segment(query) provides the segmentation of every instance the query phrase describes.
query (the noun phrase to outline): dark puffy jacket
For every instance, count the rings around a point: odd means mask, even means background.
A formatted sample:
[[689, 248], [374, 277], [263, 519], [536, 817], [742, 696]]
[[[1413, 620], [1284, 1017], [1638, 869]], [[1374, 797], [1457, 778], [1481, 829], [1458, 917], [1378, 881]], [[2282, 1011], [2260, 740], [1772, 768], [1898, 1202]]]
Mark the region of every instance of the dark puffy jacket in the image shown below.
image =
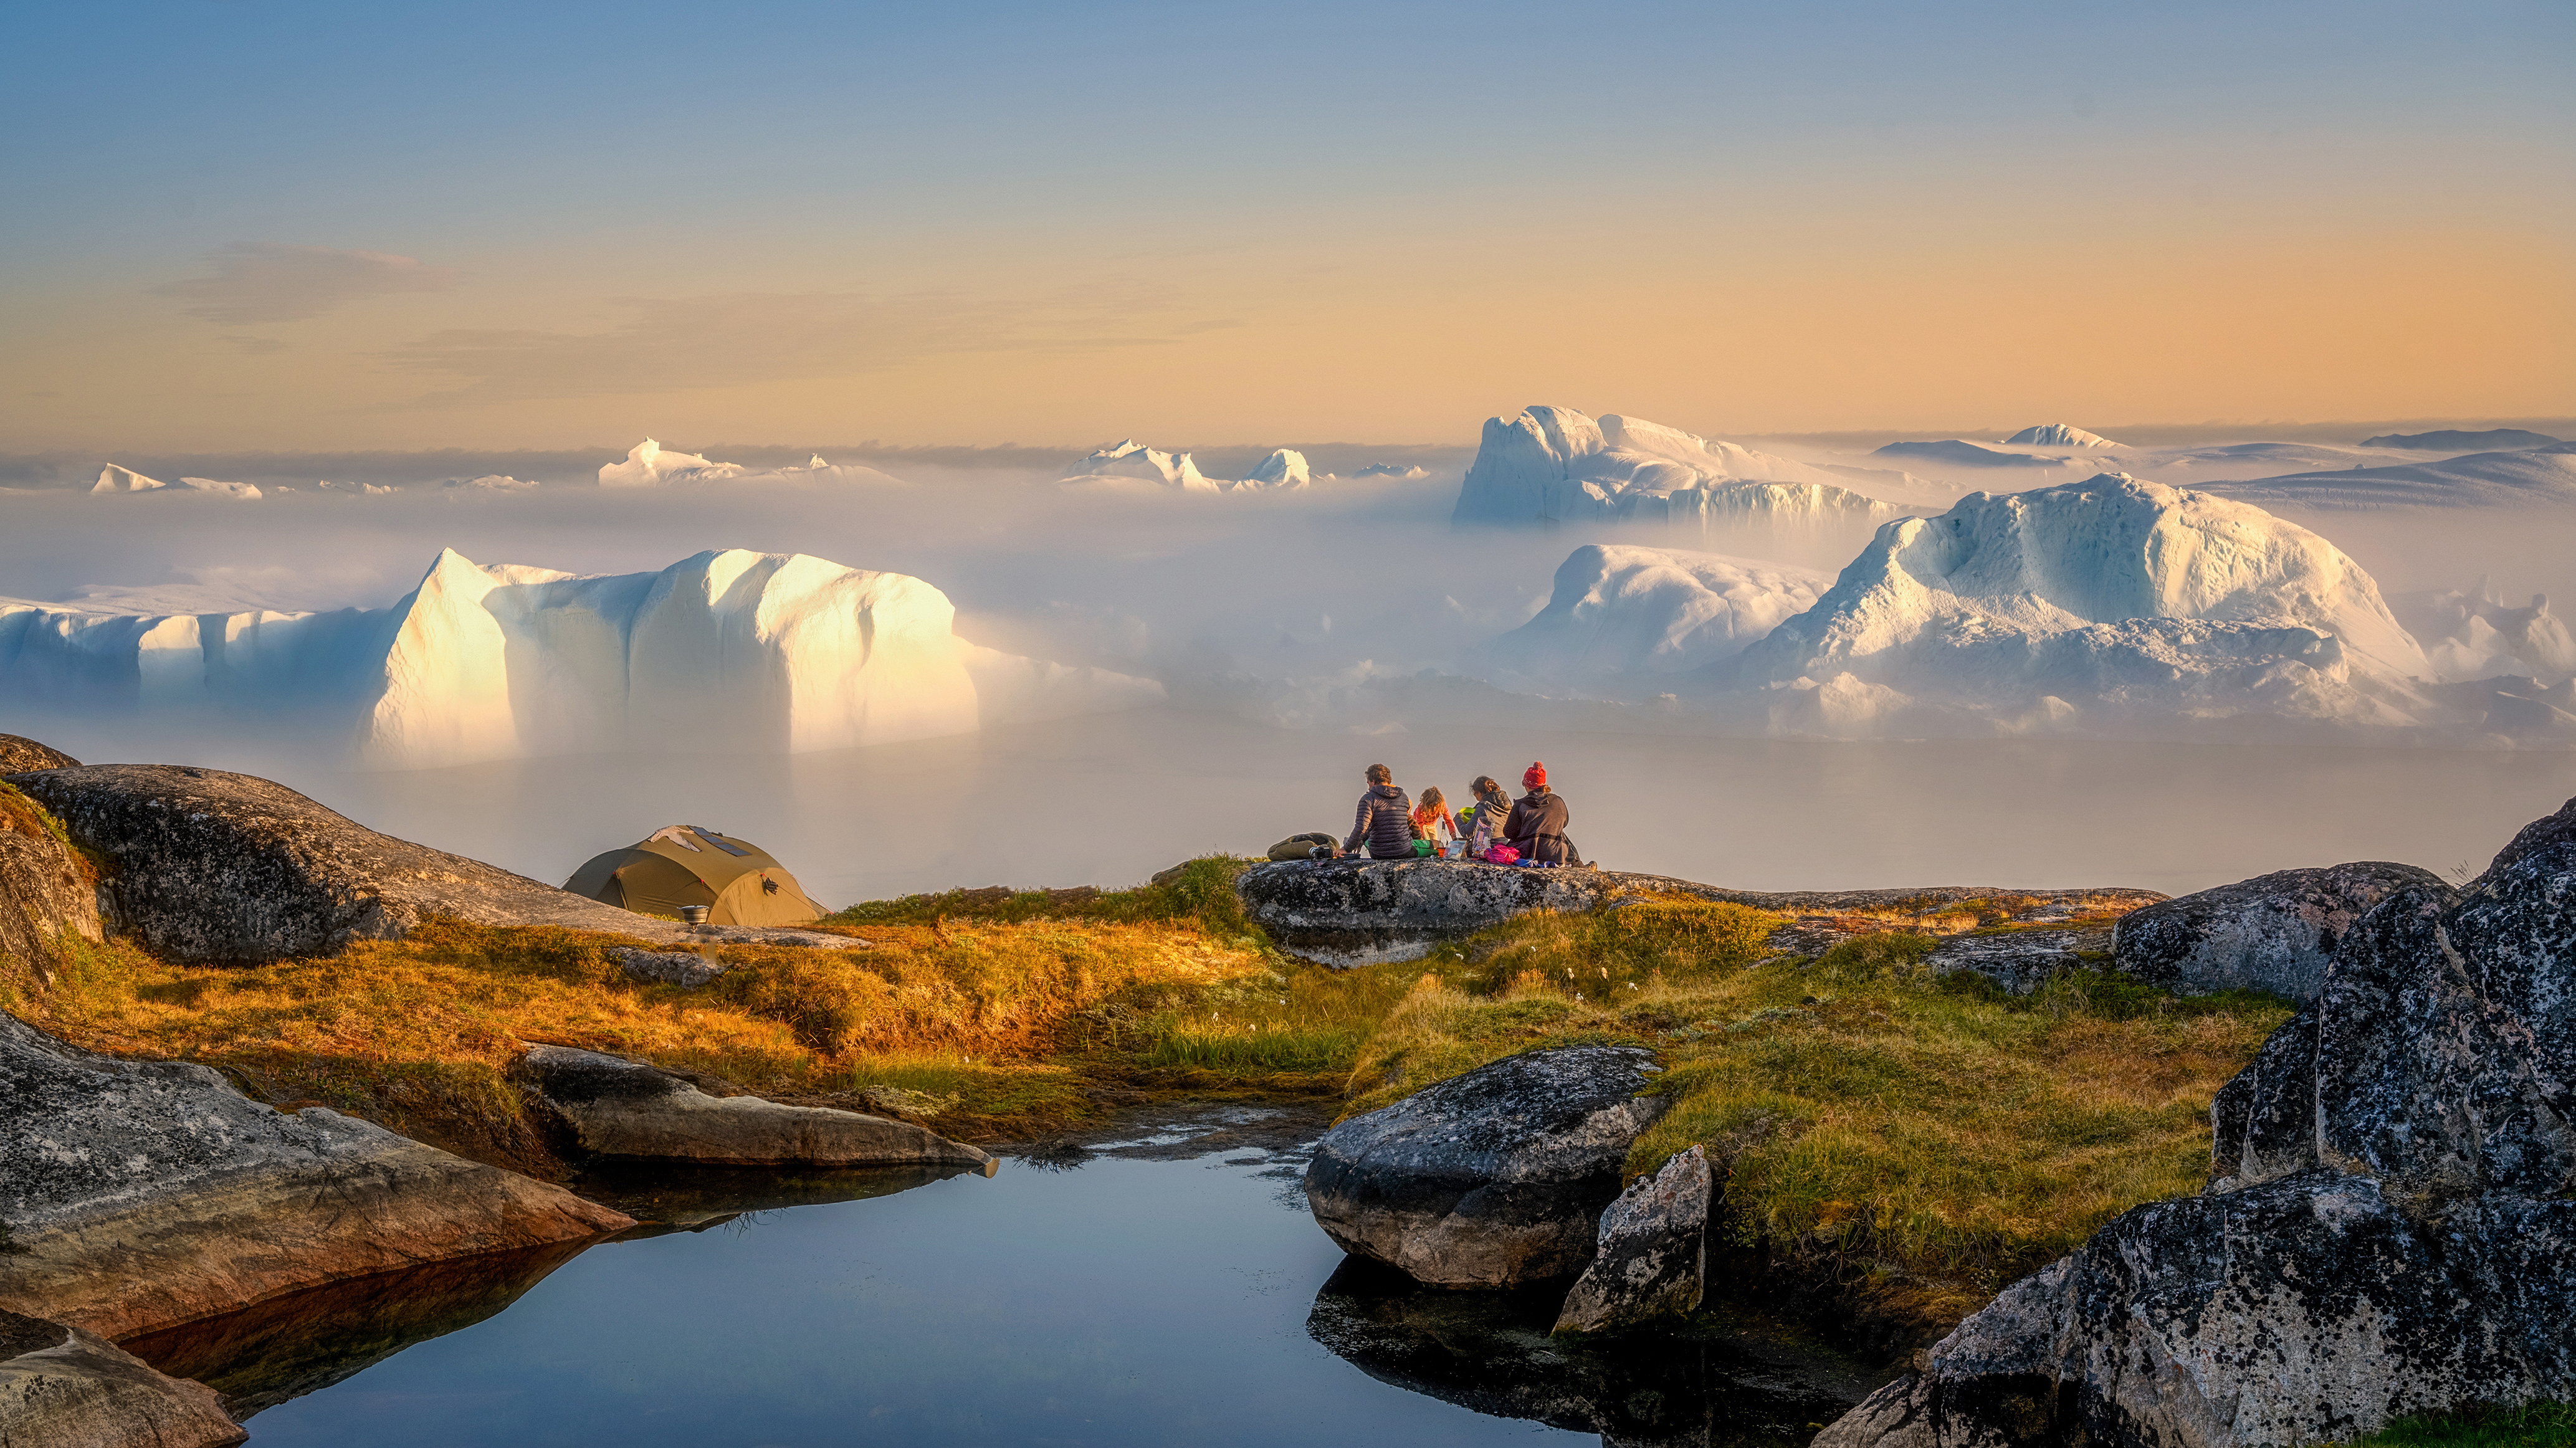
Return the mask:
[[1508, 842], [1521, 852], [1524, 858], [1547, 864], [1564, 864], [1569, 856], [1563, 834], [1570, 811], [1562, 798], [1541, 788], [1533, 791], [1515, 803], [1506, 821], [1504, 832]]
[[1359, 802], [1354, 830], [1344, 845], [1345, 852], [1355, 852], [1365, 840], [1372, 857], [1381, 859], [1411, 856], [1414, 852], [1411, 822], [1412, 803], [1406, 792], [1390, 784], [1372, 786]]

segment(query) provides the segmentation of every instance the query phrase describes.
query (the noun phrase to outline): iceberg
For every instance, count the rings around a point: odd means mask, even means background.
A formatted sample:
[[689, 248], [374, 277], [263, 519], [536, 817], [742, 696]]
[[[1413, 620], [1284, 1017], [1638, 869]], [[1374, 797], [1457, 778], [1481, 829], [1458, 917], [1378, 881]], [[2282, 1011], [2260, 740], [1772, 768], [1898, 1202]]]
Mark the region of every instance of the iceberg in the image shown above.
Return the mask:
[[1535, 405], [1514, 416], [1489, 418], [1453, 513], [1453, 524], [1529, 525], [1596, 520], [1708, 525], [1738, 519], [1773, 521], [1872, 520], [1893, 516], [1905, 510], [1844, 487], [1824, 469], [1637, 419], [1608, 414], [1597, 420], [1571, 408]]
[[598, 471], [598, 485], [604, 488], [644, 488], [669, 484], [720, 481], [744, 477], [749, 470], [737, 464], [713, 462], [703, 456], [668, 451], [649, 436], [629, 452], [624, 462], [603, 465]]
[[2107, 472], [2086, 481], [2012, 494], [1971, 493], [1941, 516], [1888, 523], [1815, 604], [1713, 671], [1720, 687], [1767, 707], [1775, 732], [1839, 735], [1940, 731], [1944, 728], [2131, 730], [2143, 724], [2267, 717], [2335, 726], [2457, 725], [2457, 711], [2428, 690], [2430, 665], [2366, 572], [2321, 536], [2246, 504]]
[[2551, 613], [2546, 594], [2533, 594], [2528, 607], [2516, 608], [2492, 591], [2483, 577], [2470, 591], [2440, 590], [2391, 596], [2392, 610], [2422, 645], [2435, 675], [2446, 680], [2478, 680], [2504, 674], [2564, 680], [2576, 676], [2576, 642], [2565, 622]]
[[1516, 672], [1559, 684], [1604, 683], [1623, 675], [1669, 675], [1699, 669], [1732, 657], [1791, 617], [1810, 609], [1833, 580], [1820, 572], [1772, 562], [1715, 554], [1619, 545], [1587, 545], [1574, 550], [1556, 572], [1549, 602], [1529, 622], [1497, 639], [1485, 652], [1492, 661]]
[[807, 555], [708, 550], [653, 573], [587, 576], [514, 565], [481, 566], [443, 549], [415, 590], [386, 610], [154, 615], [0, 600], [0, 695], [26, 705], [184, 716], [204, 713], [341, 732], [362, 764], [414, 769], [518, 757], [631, 750], [796, 753], [950, 735], [1003, 724], [1154, 703], [1163, 689], [1152, 680], [1019, 658], [980, 648], [953, 634], [954, 606], [938, 588], [911, 576], [854, 569]]
[[1419, 466], [1391, 463], [1377, 463], [1360, 468], [1353, 474], [1354, 478], [1377, 478], [1382, 477], [1403, 480], [1415, 480], [1429, 476], [1428, 472]]
[[536, 480], [522, 480], [510, 475], [487, 474], [471, 478], [450, 478], [439, 485], [446, 490], [478, 490], [494, 492], [513, 492], [529, 490], [541, 486]]
[[2416, 434], [2389, 434], [2364, 439], [2357, 445], [2364, 448], [2391, 449], [2458, 454], [2474, 452], [2520, 450], [2553, 446], [2564, 440], [2525, 429], [2503, 428], [2484, 430], [2440, 430]]
[[1993, 447], [1956, 439], [1929, 441], [1903, 441], [1891, 443], [1874, 450], [1872, 456], [1920, 460], [1941, 465], [1988, 468], [2051, 468], [2063, 466], [2061, 459], [2016, 452], [2005, 452]]
[[2258, 504], [2360, 509], [2403, 507], [2455, 508], [2565, 505], [2576, 500], [2576, 444], [2558, 444], [2546, 447], [2473, 453], [2445, 460], [2298, 473], [2202, 485], [2212, 492]]
[[1242, 480], [1206, 477], [1189, 453], [1175, 454], [1153, 449], [1130, 438], [1076, 460], [1060, 483], [1067, 487], [1122, 491], [1143, 483], [1143, 491], [1173, 491], [1204, 494], [1263, 491], [1287, 491], [1308, 488], [1312, 479], [1310, 465], [1302, 453], [1292, 449], [1276, 449]]
[[257, 500], [263, 497], [262, 490], [253, 484], [194, 477], [182, 477], [175, 484], [152, 478], [118, 465], [104, 465], [89, 491], [93, 494], [125, 494], [158, 493], [165, 495], [184, 493], [208, 494], [246, 500]]
[[2096, 449], [2115, 449], [2123, 446], [2097, 434], [2062, 423], [2028, 427], [2003, 440], [2006, 446], [2019, 446]]

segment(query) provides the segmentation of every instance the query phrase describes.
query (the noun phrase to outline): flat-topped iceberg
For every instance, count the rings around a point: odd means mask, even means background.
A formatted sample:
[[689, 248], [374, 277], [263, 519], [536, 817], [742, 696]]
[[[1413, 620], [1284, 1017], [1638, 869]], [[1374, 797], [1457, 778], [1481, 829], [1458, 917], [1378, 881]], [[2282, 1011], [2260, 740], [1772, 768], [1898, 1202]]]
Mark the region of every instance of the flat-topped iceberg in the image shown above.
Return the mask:
[[1517, 673], [1554, 683], [1599, 683], [1621, 676], [1656, 679], [1706, 667], [1735, 654], [1814, 604], [1831, 581], [1830, 575], [1789, 565], [1715, 554], [1596, 543], [1575, 549], [1556, 572], [1549, 602], [1527, 623], [1496, 640], [1485, 652], [1494, 662]]
[[1480, 448], [1464, 479], [1452, 522], [1463, 524], [1539, 525], [1590, 520], [1702, 525], [1734, 518], [1780, 521], [1878, 520], [1904, 510], [1846, 487], [1835, 474], [1792, 460], [1615, 413], [1596, 419], [1568, 407], [1536, 406], [1485, 422]]
[[816, 557], [713, 549], [652, 573], [586, 576], [513, 565], [481, 566], [443, 549], [416, 590], [386, 610], [147, 615], [0, 600], [0, 692], [33, 706], [181, 715], [203, 713], [344, 731], [360, 760], [381, 767], [425, 767], [518, 757], [621, 751], [803, 752], [973, 732], [978, 727], [1154, 703], [1163, 690], [1152, 680], [1019, 658], [979, 647], [953, 634], [954, 606], [938, 588], [908, 575], [852, 569]]

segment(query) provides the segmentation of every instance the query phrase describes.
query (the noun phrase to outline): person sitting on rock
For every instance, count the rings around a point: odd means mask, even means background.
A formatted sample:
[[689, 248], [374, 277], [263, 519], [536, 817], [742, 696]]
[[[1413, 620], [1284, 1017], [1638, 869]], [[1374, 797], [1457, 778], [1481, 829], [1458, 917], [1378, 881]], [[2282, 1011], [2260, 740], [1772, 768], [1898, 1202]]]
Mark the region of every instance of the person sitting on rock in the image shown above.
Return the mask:
[[1355, 853], [1365, 844], [1372, 859], [1409, 858], [1415, 856], [1411, 801], [1406, 792], [1392, 785], [1391, 769], [1382, 764], [1372, 764], [1364, 773], [1369, 786], [1358, 804], [1354, 830], [1343, 846], [1345, 853]]
[[1418, 805], [1411, 813], [1410, 821], [1416, 840], [1430, 845], [1428, 853], [1433, 857], [1446, 856], [1449, 845], [1459, 837], [1458, 821], [1447, 809], [1443, 792], [1436, 786], [1427, 788]]
[[1505, 826], [1514, 804], [1493, 777], [1480, 775], [1470, 785], [1475, 799], [1472, 823], [1461, 822], [1470, 832], [1468, 858], [1482, 860], [1492, 848], [1505, 842]]
[[1564, 865], [1577, 862], [1564, 832], [1570, 813], [1564, 800], [1549, 789], [1544, 763], [1533, 762], [1521, 781], [1529, 792], [1513, 806], [1503, 828], [1507, 842], [1519, 851], [1523, 859], [1539, 865]]

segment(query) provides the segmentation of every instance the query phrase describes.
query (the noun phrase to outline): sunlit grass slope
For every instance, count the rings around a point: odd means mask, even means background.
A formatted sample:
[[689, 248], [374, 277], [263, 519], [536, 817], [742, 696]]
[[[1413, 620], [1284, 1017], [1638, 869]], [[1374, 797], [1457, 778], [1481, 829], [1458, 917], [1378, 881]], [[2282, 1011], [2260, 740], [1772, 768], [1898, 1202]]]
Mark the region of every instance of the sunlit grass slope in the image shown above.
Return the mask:
[[1352, 1111], [1369, 1110], [1487, 1060], [1538, 1045], [1627, 1041], [1655, 1048], [1667, 1068], [1656, 1089], [1674, 1102], [1633, 1148], [1628, 1169], [1643, 1173], [1692, 1143], [1705, 1143], [1726, 1171], [1724, 1230], [1733, 1245], [1852, 1271], [1890, 1271], [1953, 1284], [1964, 1304], [2069, 1250], [2126, 1207], [2197, 1190], [2206, 1181], [2209, 1101], [2291, 1011], [2255, 995], [2176, 999], [2095, 970], [2066, 973], [2032, 999], [2012, 999], [1972, 975], [1935, 979], [1922, 963], [1932, 939], [1902, 932], [1860, 936], [1815, 957], [1759, 958], [1772, 918], [1736, 905], [1648, 899], [1581, 916], [1529, 915], [1435, 954], [1363, 1054], [1352, 1079]]
[[1375, 1022], [1410, 981], [1409, 970], [1338, 976], [1276, 955], [1242, 917], [1229, 883], [1239, 863], [1208, 859], [1139, 890], [965, 900], [930, 897], [857, 908], [826, 923], [869, 944], [844, 952], [721, 946], [710, 951], [733, 968], [701, 990], [632, 982], [609, 954], [619, 937], [553, 928], [492, 928], [434, 921], [403, 942], [362, 942], [341, 956], [246, 968], [173, 966], [124, 943], [75, 943], [52, 988], [0, 964], [0, 1006], [90, 1048], [121, 1054], [188, 1058], [228, 1070], [269, 1100], [328, 1103], [478, 1153], [527, 1160], [538, 1151], [503, 1072], [525, 1041], [545, 1040], [625, 1054], [725, 1078], [757, 1092], [795, 1099], [895, 1086], [924, 1121], [952, 1134], [982, 1138], [1057, 1129], [1099, 1111], [1098, 1086], [1324, 1092], [1337, 1089]]

